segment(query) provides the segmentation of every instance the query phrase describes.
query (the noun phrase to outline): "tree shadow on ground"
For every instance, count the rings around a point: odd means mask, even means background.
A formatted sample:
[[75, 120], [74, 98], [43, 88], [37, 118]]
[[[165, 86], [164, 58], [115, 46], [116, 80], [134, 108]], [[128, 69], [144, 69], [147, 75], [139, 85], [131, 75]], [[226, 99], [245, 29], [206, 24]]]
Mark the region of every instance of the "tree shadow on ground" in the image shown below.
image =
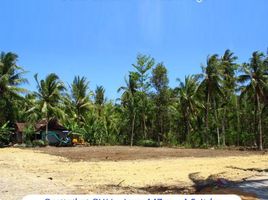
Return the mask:
[[153, 186], [141, 187], [140, 186], [139, 190], [142, 190], [147, 192], [151, 194], [185, 194], [190, 192], [190, 190], [194, 190], [192, 188], [188, 188], [179, 186], [171, 185], [173, 186], [168, 185], [170, 186], [158, 185]]
[[[257, 197], [261, 199], [268, 199], [268, 175], [261, 176], [257, 176], [253, 178], [248, 179], [244, 179], [241, 181], [233, 181], [226, 179], [221, 178], [217, 178], [217, 175], [212, 175], [205, 179], [199, 176], [199, 173], [191, 173], [193, 174], [189, 174], [189, 177], [192, 181], [194, 183], [195, 193], [199, 193], [204, 194], [204, 193], [225, 194], [236, 194], [244, 197], [241, 199], [248, 199], [248, 197], [252, 198]], [[243, 169], [241, 168], [241, 170], [247, 170], [259, 172], [267, 172], [267, 169], [256, 169], [258, 168]], [[235, 169], [240, 169], [240, 168], [232, 167]]]
[[183, 182], [179, 182], [175, 185], [164, 185], [166, 184], [158, 185], [151, 185], [143, 187], [139, 187], [123, 186], [124, 180], [120, 181], [119, 183], [115, 185], [111, 184], [104, 186], [108, 189], [114, 191], [118, 190], [124, 191], [128, 191], [131, 193], [148, 194], [146, 193], [153, 194], [193, 194], [202, 191], [204, 188], [211, 187], [215, 186], [217, 182], [217, 177], [219, 177], [222, 173], [210, 175], [208, 178], [204, 178], [199, 175], [199, 172], [195, 172], [197, 173], [192, 173], [188, 175], [190, 180], [193, 182], [193, 185], [190, 185]]
[[246, 171], [250, 171], [261, 172], [259, 173], [264, 172], [268, 172], [268, 167], [267, 169], [253, 168], [242, 168], [231, 166], [226, 167], [229, 168], [239, 170]]
[[[252, 179], [245, 179], [241, 181], [233, 181], [226, 179], [222, 178], [224, 173], [215, 174], [211, 175], [207, 178], [202, 177], [199, 172], [195, 172], [188, 175], [189, 179], [193, 182], [193, 186], [186, 186], [181, 181], [176, 185], [152, 185], [143, 187], [139, 187], [123, 186], [123, 181], [116, 185], [107, 185], [105, 186], [108, 191], [120, 191], [121, 194], [123, 190], [127, 194], [135, 193], [136, 194], [236, 194], [242, 197], [242, 199], [255, 199], [257, 196], [261, 199], [268, 199], [268, 178], [262, 178], [254, 180]], [[267, 169], [240, 169], [243, 170], [253, 170], [259, 172], [267, 172]]]
[[110, 185], [112, 184], [104, 186], [107, 188], [107, 186], [109, 190], [116, 191], [125, 191], [126, 193], [145, 194], [190, 194], [194, 193], [195, 189], [192, 187], [186, 187], [178, 185], [153, 185], [142, 187], [120, 186], [122, 185]]

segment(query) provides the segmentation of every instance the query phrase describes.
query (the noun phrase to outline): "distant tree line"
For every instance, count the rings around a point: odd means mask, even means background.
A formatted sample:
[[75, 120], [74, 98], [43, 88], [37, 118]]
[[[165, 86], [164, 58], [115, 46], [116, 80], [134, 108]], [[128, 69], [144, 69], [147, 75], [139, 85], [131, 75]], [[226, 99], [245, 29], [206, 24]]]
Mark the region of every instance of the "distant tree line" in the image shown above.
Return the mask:
[[167, 73], [167, 67], [162, 63], [157, 63], [154, 58], [146, 55], [138, 55], [132, 71], [125, 78], [125, 84], [116, 91], [121, 95], [120, 99], [108, 100], [105, 96], [105, 87], [97, 86], [94, 92], [89, 89], [89, 80], [85, 77], [75, 76], [73, 81], [69, 86], [65, 85], [56, 74], [52, 73], [47, 75], [45, 79], [39, 79], [37, 73], [35, 76], [37, 91], [28, 91], [20, 86], [27, 82], [23, 68], [17, 65], [18, 56], [10, 52], [6, 53], [2, 52], [0, 56], [0, 141], [14, 126], [14, 122], [26, 122], [28, 126], [26, 132], [33, 132], [33, 124], [42, 119], [49, 119], [57, 117], [63, 125], [74, 132], [80, 133], [87, 142], [96, 145], [114, 145], [118, 144], [127, 145], [160, 146], [164, 145], [171, 146], [180, 145], [190, 147], [228, 146], [244, 146], [257, 147], [261, 150], [268, 146], [268, 56], [261, 52], [253, 52], [248, 62], [240, 64], [232, 51], [226, 50], [222, 56], [215, 54], [207, 57], [206, 63], [202, 67], [202, 73], [186, 76], [184, 80], [177, 79], [177, 86], [173, 88], [169, 87], [169, 81]]

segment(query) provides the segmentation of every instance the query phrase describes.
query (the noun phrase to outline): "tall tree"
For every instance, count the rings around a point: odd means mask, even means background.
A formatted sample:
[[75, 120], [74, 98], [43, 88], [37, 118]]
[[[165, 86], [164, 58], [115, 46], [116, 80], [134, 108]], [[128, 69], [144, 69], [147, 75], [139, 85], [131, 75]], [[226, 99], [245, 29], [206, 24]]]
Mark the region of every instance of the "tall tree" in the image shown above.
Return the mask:
[[161, 139], [162, 141], [165, 133], [166, 131], [167, 133], [166, 123], [165, 123], [168, 119], [168, 114], [169, 94], [168, 85], [169, 81], [167, 75], [167, 70], [163, 63], [159, 63], [152, 71], [152, 76], [151, 80], [152, 84], [156, 91], [156, 95], [154, 99], [155, 100], [156, 108], [155, 112], [157, 124], [157, 131], [156, 129], [158, 142], [159, 144]]
[[256, 124], [256, 134], [257, 132], [259, 136], [258, 145], [260, 150], [263, 150], [263, 142], [262, 121], [262, 108], [265, 96], [265, 91], [267, 87], [268, 81], [268, 73], [264, 58], [264, 54], [256, 51], [257, 52], [253, 52], [252, 57], [249, 63], [244, 64], [242, 69], [244, 73], [243, 74], [239, 76], [239, 80], [241, 83], [245, 83], [246, 85], [243, 89], [242, 93], [248, 93], [249, 95], [253, 95], [254, 99], [254, 105]]
[[22, 77], [26, 72], [20, 67], [16, 64], [18, 56], [15, 54], [10, 52], [6, 53], [2, 52], [0, 55], [0, 107], [2, 112], [0, 114], [0, 123], [2, 123], [9, 120], [12, 124], [15, 120], [14, 111], [14, 106], [13, 102], [19, 98], [21, 98], [20, 93], [23, 93], [27, 91], [23, 88], [19, 86], [22, 86], [20, 85], [27, 82], [27, 79]]
[[193, 128], [193, 120], [197, 118], [198, 113], [198, 109], [205, 107], [203, 105], [197, 97], [198, 85], [198, 77], [196, 76], [186, 76], [184, 82], [183, 82], [179, 80], [179, 89], [178, 87], [180, 105], [183, 116], [185, 129], [184, 129], [186, 133], [184, 138], [183, 139], [183, 140], [187, 140], [189, 142], [191, 133]]
[[136, 73], [132, 72], [129, 75], [128, 79], [129, 80], [125, 79], [126, 86], [121, 86], [118, 90], [118, 92], [123, 91], [123, 93], [121, 97], [121, 100], [123, 108], [126, 108], [127, 112], [127, 115], [129, 115], [131, 131], [130, 140], [130, 145], [133, 146], [134, 140], [134, 133], [136, 116], [137, 112], [136, 105], [137, 102], [136, 101], [137, 84], [138, 76]]
[[235, 95], [236, 80], [235, 73], [238, 66], [235, 62], [237, 59], [237, 57], [233, 55], [235, 54], [228, 49], [227, 49], [222, 57], [220, 61], [220, 67], [222, 79], [223, 96], [222, 109], [223, 107], [222, 127], [222, 144], [224, 145], [226, 144], [225, 139], [225, 135], [227, 122], [227, 118], [228, 108], [230, 108], [231, 99], [233, 95]]
[[206, 67], [203, 67], [203, 80], [200, 85], [200, 88], [205, 92], [206, 102], [205, 106], [206, 110], [205, 119], [205, 128], [206, 126], [205, 133], [206, 133], [205, 137], [207, 141], [207, 145], [208, 143], [208, 135], [210, 131], [209, 116], [211, 108], [214, 114], [217, 136], [217, 144], [220, 145], [220, 137], [218, 120], [217, 107], [217, 96], [222, 93], [220, 87], [220, 82], [219, 63], [219, 59], [217, 54], [215, 54], [207, 58], [207, 63]]
[[154, 59], [149, 56], [139, 54], [137, 57], [137, 63], [135, 64], [133, 64], [133, 66], [136, 70], [136, 72], [139, 78], [138, 79], [137, 83], [138, 87], [139, 105], [140, 105], [139, 108], [141, 115], [141, 121], [143, 134], [143, 138], [146, 139], [147, 139], [147, 128], [146, 123], [147, 119], [148, 107], [148, 92], [151, 86], [150, 87], [149, 74], [149, 70], [153, 67], [155, 63]]
[[40, 110], [39, 105], [37, 101], [36, 95], [34, 93], [30, 93], [26, 95], [25, 96], [25, 97], [17, 103], [19, 104], [18, 106], [19, 110], [18, 121], [23, 122], [27, 122], [34, 123], [41, 118]]
[[67, 96], [67, 100], [71, 100], [71, 106], [73, 109], [75, 114], [74, 115], [75, 120], [81, 127], [85, 122], [85, 115], [90, 109], [90, 94], [88, 90], [89, 88], [89, 83], [86, 78], [86, 77], [75, 76], [75, 77], [71, 85], [71, 96]]
[[63, 83], [56, 74], [52, 73], [48, 75], [47, 75], [45, 79], [39, 81], [38, 78], [38, 74], [35, 74], [34, 77], [36, 81], [37, 85], [37, 92], [35, 92], [35, 94], [38, 98], [41, 111], [46, 119], [47, 123], [46, 124], [46, 139], [47, 141], [48, 127], [48, 123], [50, 119], [50, 118], [62, 113], [61, 109], [59, 107], [60, 100], [62, 99], [62, 93], [65, 89], [65, 87]]
[[105, 101], [105, 90], [103, 86], [97, 86], [95, 92], [95, 104], [97, 107], [99, 117], [100, 115], [101, 117], [101, 112], [102, 112]]

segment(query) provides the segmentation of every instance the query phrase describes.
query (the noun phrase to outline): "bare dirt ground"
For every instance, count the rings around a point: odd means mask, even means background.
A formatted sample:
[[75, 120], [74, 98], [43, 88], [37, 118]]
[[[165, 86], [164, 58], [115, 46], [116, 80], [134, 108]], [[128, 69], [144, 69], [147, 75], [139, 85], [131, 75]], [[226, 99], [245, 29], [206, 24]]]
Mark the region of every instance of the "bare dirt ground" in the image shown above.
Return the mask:
[[[229, 182], [236, 182], [245, 181], [249, 178], [264, 175], [268, 169], [268, 153], [222, 150], [180, 149], [168, 148], [116, 147], [83, 147], [61, 148], [52, 147], [28, 149], [8, 148], [0, 149], [0, 199], [21, 199], [23, 195], [32, 194], [104, 194], [155, 193], [178, 194], [182, 193], [187, 194], [195, 192], [228, 193], [230, 188], [207, 187], [213, 180], [217, 180], [222, 177]], [[256, 199], [254, 194], [247, 194], [236, 188], [230, 192], [239, 194], [245, 199]]]
[[173, 148], [165, 148], [133, 147], [131, 148], [127, 146], [105, 146], [107, 147], [99, 146], [92, 146], [90, 147], [80, 147], [72, 148], [74, 147], [58, 148], [44, 148], [40, 149], [42, 152], [53, 155], [65, 157], [71, 160], [76, 161], [110, 161], [134, 160], [141, 159], [155, 159], [170, 158], [193, 157], [197, 158], [208, 157], [214, 157], [235, 156], [239, 156], [260, 155], [264, 152], [254, 151], [223, 150], [205, 149], [195, 149]]

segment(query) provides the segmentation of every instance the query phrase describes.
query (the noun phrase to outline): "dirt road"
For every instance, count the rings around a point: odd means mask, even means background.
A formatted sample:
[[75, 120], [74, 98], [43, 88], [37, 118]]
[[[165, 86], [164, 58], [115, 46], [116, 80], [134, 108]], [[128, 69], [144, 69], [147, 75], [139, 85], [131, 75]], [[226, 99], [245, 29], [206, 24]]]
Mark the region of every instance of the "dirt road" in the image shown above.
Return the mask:
[[[234, 151], [227, 151], [203, 150], [193, 150], [160, 148], [162, 149], [146, 148], [110, 147], [66, 148], [50, 148], [39, 149], [24, 149], [8, 148], [0, 149], [0, 199], [18, 199], [27, 194], [76, 194], [111, 193], [115, 194], [130, 193], [165, 193], [170, 194], [194, 192], [198, 183], [205, 183], [218, 178], [223, 178], [229, 181], [240, 181], [246, 178], [253, 177], [261, 174], [268, 169], [268, 155]], [[191, 153], [194, 157], [188, 157]], [[179, 155], [186, 155], [182, 157]]]

